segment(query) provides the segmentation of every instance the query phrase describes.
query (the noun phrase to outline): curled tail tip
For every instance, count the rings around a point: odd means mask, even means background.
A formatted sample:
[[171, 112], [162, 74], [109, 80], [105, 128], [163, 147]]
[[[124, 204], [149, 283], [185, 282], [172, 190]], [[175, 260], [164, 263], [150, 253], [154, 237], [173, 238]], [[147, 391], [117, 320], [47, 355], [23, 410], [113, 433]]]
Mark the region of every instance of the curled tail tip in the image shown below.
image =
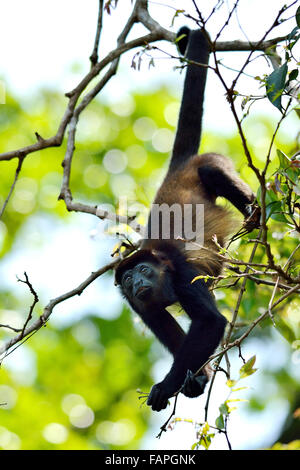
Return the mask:
[[191, 31], [189, 27], [185, 26], [181, 26], [176, 35], [177, 38], [184, 34], [188, 36], [190, 32]]
[[182, 26], [178, 31], [176, 35], [176, 44], [179, 51], [182, 56], [186, 55], [187, 51], [188, 44], [191, 39], [191, 36], [193, 36], [193, 43], [195, 44], [199, 43], [200, 46], [202, 42], [202, 48], [203, 46], [209, 51], [211, 46], [209, 45], [210, 41], [209, 36], [206, 30], [202, 29], [191, 30], [188, 26]]
[[186, 26], [182, 26], [178, 31], [176, 35], [176, 44], [181, 55], [184, 56], [186, 52], [189, 38], [190, 33], [191, 29]]

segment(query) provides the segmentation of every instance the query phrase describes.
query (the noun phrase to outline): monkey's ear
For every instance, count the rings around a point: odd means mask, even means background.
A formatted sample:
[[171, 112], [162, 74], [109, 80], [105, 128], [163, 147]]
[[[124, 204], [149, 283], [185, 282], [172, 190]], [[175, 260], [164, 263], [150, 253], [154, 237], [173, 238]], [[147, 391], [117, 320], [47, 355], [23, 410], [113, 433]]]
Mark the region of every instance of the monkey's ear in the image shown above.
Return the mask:
[[189, 38], [190, 30], [187, 26], [184, 26], [180, 28], [176, 36], [176, 44], [179, 51], [182, 56], [184, 56], [186, 52], [188, 42]]

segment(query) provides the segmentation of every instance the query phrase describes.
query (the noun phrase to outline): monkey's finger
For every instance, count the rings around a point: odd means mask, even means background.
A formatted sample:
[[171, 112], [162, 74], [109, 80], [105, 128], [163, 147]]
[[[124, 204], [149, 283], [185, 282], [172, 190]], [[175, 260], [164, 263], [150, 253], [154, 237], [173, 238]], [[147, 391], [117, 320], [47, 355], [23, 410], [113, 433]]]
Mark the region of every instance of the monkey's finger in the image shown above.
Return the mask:
[[163, 398], [163, 399], [158, 401], [158, 402], [153, 404], [152, 406], [152, 410], [157, 412], [161, 411], [161, 410], [166, 408], [168, 403], [168, 399]]
[[155, 385], [151, 390], [147, 400], [147, 405], [152, 406], [152, 407], [156, 405], [156, 404], [159, 400], [159, 396], [160, 392], [158, 388]]
[[148, 398], [147, 403], [147, 405], [151, 406], [153, 411], [160, 411], [166, 407], [168, 403], [168, 398], [166, 398], [165, 394], [158, 388], [154, 386], [151, 391]]

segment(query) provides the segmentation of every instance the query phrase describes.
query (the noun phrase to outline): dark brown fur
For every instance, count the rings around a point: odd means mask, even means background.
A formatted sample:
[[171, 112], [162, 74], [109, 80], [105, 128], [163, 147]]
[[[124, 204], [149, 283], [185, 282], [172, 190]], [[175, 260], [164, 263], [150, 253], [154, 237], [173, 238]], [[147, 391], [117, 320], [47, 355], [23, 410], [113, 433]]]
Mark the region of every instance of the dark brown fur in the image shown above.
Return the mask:
[[[213, 240], [213, 236], [216, 236], [218, 243], [223, 246], [227, 238], [236, 228], [237, 222], [230, 211], [216, 204], [216, 196], [212, 191], [208, 192], [202, 184], [199, 175], [199, 168], [209, 165], [212, 168], [217, 168], [226, 174], [232, 181], [238, 185], [240, 189], [250, 201], [254, 201], [254, 196], [250, 188], [240, 180], [234, 169], [232, 161], [226, 157], [213, 153], [198, 155], [194, 155], [183, 164], [174, 172], [168, 172], [154, 200], [154, 204], [161, 204], [165, 203], [171, 206], [176, 203], [181, 205], [188, 204], [204, 204], [204, 241], [203, 248], [199, 247], [199, 250], [193, 250], [186, 253], [187, 260], [191, 261], [199, 271], [199, 274], [207, 274], [213, 276], [220, 274], [222, 264], [219, 257], [211, 251], [217, 252], [218, 248], [216, 244]], [[142, 244], [141, 249], [159, 249], [161, 240], [145, 239]], [[174, 244], [184, 252], [185, 240], [174, 240], [169, 241]]]
[[[182, 102], [169, 170], [157, 193], [150, 213], [145, 237], [142, 242], [141, 249], [121, 262], [116, 271], [116, 283], [121, 286], [121, 291], [132, 307], [174, 357], [171, 369], [162, 381], [152, 387], [146, 403], [158, 412], [167, 406], [168, 400], [179, 389], [188, 397], [195, 397], [203, 393], [209, 373], [203, 370], [198, 377], [193, 376], [207, 360], [218, 345], [224, 333], [226, 321], [217, 308], [209, 289], [209, 284], [202, 279], [192, 282], [197, 275], [219, 276], [223, 264], [217, 253], [228, 237], [236, 228], [237, 224], [229, 210], [216, 204], [217, 197], [221, 196], [230, 201], [252, 224], [251, 229], [258, 223], [259, 210], [254, 221], [251, 206], [254, 200], [253, 192], [238, 176], [231, 161], [226, 157], [213, 153], [196, 155], [199, 147], [202, 125], [203, 101], [207, 68], [189, 64], [187, 68]], [[192, 61], [208, 65], [210, 47], [206, 36], [201, 30], [190, 31], [185, 27], [178, 32], [178, 38], [183, 34], [186, 38], [180, 50], [183, 54], [187, 46], [186, 56]], [[189, 329], [186, 334], [165, 308], [178, 300], [191, 320]], [[194, 210], [203, 210], [203, 220], [197, 217]], [[193, 240], [178, 239], [180, 232]], [[196, 250], [185, 244], [196, 243]], [[191, 220], [190, 214], [184, 210], [193, 208]], [[193, 222], [190, 228], [184, 223]], [[164, 212], [162, 205], [169, 211]]]

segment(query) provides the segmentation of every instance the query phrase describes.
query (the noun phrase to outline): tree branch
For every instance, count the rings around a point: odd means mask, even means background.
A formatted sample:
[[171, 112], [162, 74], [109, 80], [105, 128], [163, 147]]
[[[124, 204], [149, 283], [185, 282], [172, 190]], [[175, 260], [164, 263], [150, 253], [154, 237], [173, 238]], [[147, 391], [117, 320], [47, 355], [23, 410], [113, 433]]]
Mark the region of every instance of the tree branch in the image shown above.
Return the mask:
[[[99, 277], [108, 271], [112, 269], [120, 262], [120, 258], [117, 259], [108, 264], [94, 272], [91, 273], [90, 276], [75, 288], [51, 300], [44, 309], [42, 315], [35, 321], [29, 326], [27, 326], [28, 322], [30, 318], [28, 318], [20, 334], [11, 339], [5, 344], [0, 348], [0, 354], [5, 355], [11, 348], [22, 340], [26, 337], [34, 332], [38, 331], [41, 327], [45, 325], [51, 314], [55, 306], [64, 301], [68, 299], [77, 295], [81, 295], [84, 290], [93, 282]], [[0, 361], [3, 360], [3, 356]]]

